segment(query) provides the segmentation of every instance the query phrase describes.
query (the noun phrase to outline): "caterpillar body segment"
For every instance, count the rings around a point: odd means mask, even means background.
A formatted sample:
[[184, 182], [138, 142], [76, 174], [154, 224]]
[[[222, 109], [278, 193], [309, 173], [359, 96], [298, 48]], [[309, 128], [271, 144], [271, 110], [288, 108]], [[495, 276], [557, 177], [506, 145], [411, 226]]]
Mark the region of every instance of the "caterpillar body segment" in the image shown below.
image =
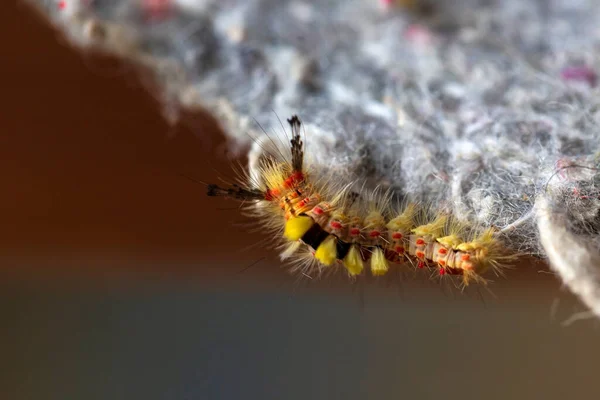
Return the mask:
[[486, 283], [482, 276], [490, 268], [498, 274], [509, 257], [505, 256], [494, 229], [469, 229], [446, 213], [432, 213], [416, 204], [407, 204], [398, 211], [390, 207], [391, 194], [376, 191], [362, 197], [350, 191], [351, 185], [341, 186], [331, 181], [313, 178], [311, 171], [305, 167], [303, 142], [300, 138], [301, 121], [294, 115], [288, 122], [292, 129], [290, 160], [282, 160], [272, 157], [265, 158], [259, 168], [260, 179], [252, 185], [242, 181], [228, 189], [209, 184], [209, 195], [230, 197], [251, 203], [246, 210], [276, 236], [282, 249], [280, 258], [291, 261], [305, 274], [343, 268], [352, 278], [369, 272], [375, 276], [385, 275], [394, 266], [402, 268], [414, 266], [418, 269], [437, 269], [440, 276], [460, 276], [465, 286], [472, 282]]

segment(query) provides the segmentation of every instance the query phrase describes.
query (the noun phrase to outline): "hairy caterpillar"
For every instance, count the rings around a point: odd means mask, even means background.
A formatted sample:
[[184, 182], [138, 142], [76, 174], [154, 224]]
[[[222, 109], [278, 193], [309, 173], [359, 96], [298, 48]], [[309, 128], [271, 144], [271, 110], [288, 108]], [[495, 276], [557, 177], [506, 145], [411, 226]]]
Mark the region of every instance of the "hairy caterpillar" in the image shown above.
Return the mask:
[[489, 270], [501, 273], [501, 268], [511, 257], [504, 254], [494, 228], [480, 229], [469, 229], [446, 213], [431, 214], [425, 208], [413, 203], [406, 204], [398, 211], [391, 206], [391, 195], [377, 190], [365, 196], [350, 191], [350, 185], [342, 186], [323, 179], [317, 179], [304, 164], [304, 148], [300, 133], [302, 123], [296, 115], [287, 120], [292, 129], [291, 156], [288, 160], [270, 156], [260, 162], [258, 177], [253, 178], [246, 172], [238, 183], [226, 189], [213, 184], [208, 185], [208, 196], [225, 196], [249, 203], [247, 211], [276, 235], [282, 248], [281, 258], [294, 260], [305, 275], [333, 268], [343, 268], [351, 278], [370, 272], [374, 277], [386, 274], [393, 264], [437, 271], [440, 276], [459, 276], [464, 286], [472, 282], [485, 283], [482, 274]]

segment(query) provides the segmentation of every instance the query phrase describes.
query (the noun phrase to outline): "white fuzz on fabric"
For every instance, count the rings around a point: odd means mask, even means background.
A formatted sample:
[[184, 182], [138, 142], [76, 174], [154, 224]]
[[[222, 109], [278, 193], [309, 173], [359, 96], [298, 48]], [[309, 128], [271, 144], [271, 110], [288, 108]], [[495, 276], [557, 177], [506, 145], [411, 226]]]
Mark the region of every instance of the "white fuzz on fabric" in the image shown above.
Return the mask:
[[[399, 8], [382, 9], [379, 0], [65, 0], [69, 7], [57, 7], [58, 0], [27, 0], [41, 9], [77, 46], [102, 49], [156, 70], [166, 101], [184, 108], [200, 107], [213, 113], [237, 144], [250, 144], [251, 138], [264, 136], [257, 122], [274, 137], [283, 131], [273, 111], [283, 119], [297, 113], [306, 125], [307, 156], [312, 165], [349, 181], [365, 182], [366, 188], [389, 187], [400, 197], [409, 196], [452, 211], [458, 218], [476, 225], [504, 228], [508, 246], [519, 252], [547, 255], [571, 289], [583, 296], [597, 292], [600, 243], [600, 94], [596, 75], [600, 70], [600, 6], [596, 0], [429, 0], [431, 12], [424, 16]], [[263, 150], [255, 144], [251, 157], [252, 167]], [[597, 301], [583, 300], [597, 312]], [[584, 286], [577, 279], [590, 280]]]
[[544, 196], [540, 196], [537, 202], [538, 226], [540, 234], [540, 240], [550, 261], [552, 268], [559, 273], [565, 283], [596, 315], [600, 317], [600, 254], [597, 248], [590, 248], [589, 243], [583, 240], [567, 228], [569, 224], [567, 216], [558, 212]]

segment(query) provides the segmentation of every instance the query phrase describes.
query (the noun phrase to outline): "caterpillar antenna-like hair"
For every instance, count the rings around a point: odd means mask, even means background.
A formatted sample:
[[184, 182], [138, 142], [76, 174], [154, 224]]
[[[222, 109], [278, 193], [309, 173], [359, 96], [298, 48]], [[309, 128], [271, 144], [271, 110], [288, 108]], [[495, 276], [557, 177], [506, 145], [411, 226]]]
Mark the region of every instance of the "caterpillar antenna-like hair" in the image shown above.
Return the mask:
[[262, 191], [258, 190], [251, 190], [245, 189], [239, 186], [234, 184], [231, 188], [222, 188], [215, 184], [208, 184], [207, 191], [207, 196], [220, 196], [227, 197], [242, 201], [251, 200], [261, 200], [265, 199], [265, 195]]

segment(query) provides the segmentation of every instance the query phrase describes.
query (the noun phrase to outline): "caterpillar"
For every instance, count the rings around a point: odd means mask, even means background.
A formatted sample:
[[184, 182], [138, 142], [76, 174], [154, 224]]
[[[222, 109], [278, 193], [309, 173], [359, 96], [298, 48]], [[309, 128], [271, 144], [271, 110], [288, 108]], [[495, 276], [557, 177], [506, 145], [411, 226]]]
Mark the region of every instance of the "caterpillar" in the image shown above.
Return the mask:
[[207, 196], [223, 196], [245, 202], [248, 213], [277, 237], [283, 260], [292, 259], [305, 276], [331, 269], [342, 269], [353, 278], [369, 273], [374, 276], [385, 275], [393, 265], [408, 266], [417, 269], [428, 269], [440, 276], [459, 277], [464, 288], [472, 282], [487, 283], [482, 275], [491, 269], [499, 276], [511, 257], [506, 255], [500, 242], [495, 228], [475, 229], [469, 228], [446, 212], [430, 213], [427, 208], [410, 202], [396, 210], [392, 205], [391, 193], [376, 190], [364, 196], [350, 190], [351, 185], [343, 186], [319, 177], [304, 165], [304, 145], [300, 135], [302, 124], [297, 115], [287, 120], [291, 128], [290, 156], [275, 157], [270, 155], [259, 162], [257, 178], [243, 171], [238, 182], [224, 188], [214, 184], [208, 184]]

